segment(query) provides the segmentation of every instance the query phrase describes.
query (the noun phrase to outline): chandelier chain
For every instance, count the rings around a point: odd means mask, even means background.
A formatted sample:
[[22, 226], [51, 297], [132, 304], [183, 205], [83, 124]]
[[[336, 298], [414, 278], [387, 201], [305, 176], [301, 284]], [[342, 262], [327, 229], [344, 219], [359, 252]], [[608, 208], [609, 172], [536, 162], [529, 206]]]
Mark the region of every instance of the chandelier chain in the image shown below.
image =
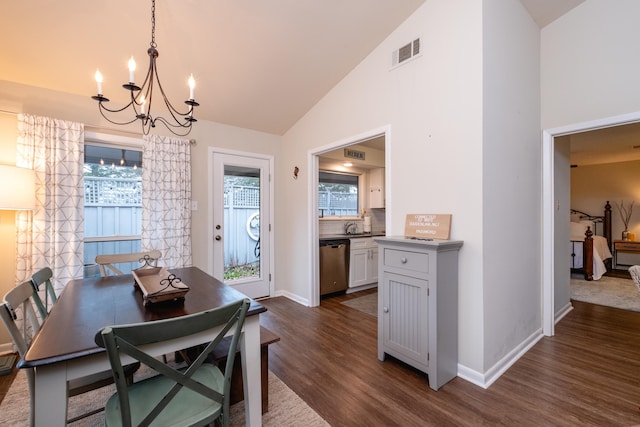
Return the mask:
[[150, 45], [153, 49], [157, 47], [155, 40], [155, 0], [152, 0], [152, 20], [151, 37], [151, 41]]

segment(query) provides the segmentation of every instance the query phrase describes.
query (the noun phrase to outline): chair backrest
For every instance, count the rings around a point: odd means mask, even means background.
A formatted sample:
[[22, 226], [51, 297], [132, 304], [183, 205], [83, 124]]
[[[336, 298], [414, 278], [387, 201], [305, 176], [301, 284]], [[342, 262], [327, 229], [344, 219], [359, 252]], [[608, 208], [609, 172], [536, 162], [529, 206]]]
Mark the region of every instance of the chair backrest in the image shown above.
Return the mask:
[[[0, 317], [5, 325], [18, 351], [20, 357], [24, 357], [31, 343], [32, 336], [40, 329], [40, 323], [31, 303], [31, 299], [34, 294], [33, 284], [29, 281], [17, 286], [5, 294], [0, 311]], [[18, 312], [21, 310], [21, 322], [18, 324]]]
[[[7, 292], [0, 307], [0, 318], [7, 329], [17, 350], [20, 357], [24, 358], [31, 344], [33, 335], [40, 329], [40, 323], [32, 306], [31, 299], [35, 293], [31, 280], [21, 284]], [[34, 395], [35, 378], [33, 369], [25, 368], [30, 399], [30, 410], [29, 425], [33, 427], [34, 423], [33, 415], [34, 411]], [[21, 308], [22, 321], [18, 324], [18, 312]]]
[[[122, 425], [131, 425], [131, 408], [127, 385], [124, 379], [121, 360], [121, 353], [128, 355], [155, 370], [162, 375], [176, 382], [160, 403], [150, 410], [143, 425], [155, 419], [184, 386], [204, 396], [211, 401], [221, 404], [223, 416], [228, 417], [229, 409], [229, 394], [235, 353], [250, 301], [246, 298], [217, 308], [202, 312], [173, 318], [127, 325], [119, 325], [102, 328], [95, 336], [96, 343], [106, 349], [116, 382]], [[185, 371], [176, 370], [141, 350], [139, 346], [171, 340], [180, 337], [189, 336], [224, 324], [218, 335], [211, 341], [204, 337], [206, 345]], [[222, 394], [207, 386], [195, 381], [191, 378], [210, 354], [233, 327], [233, 331], [224, 373], [224, 386]], [[185, 412], [189, 406], [185, 405]]]
[[638, 289], [639, 291], [640, 289], [640, 265], [634, 265], [629, 268], [629, 272], [633, 281]]
[[130, 262], [139, 262], [141, 268], [152, 267], [157, 266], [158, 259], [161, 257], [161, 251], [157, 250], [150, 250], [152, 251], [123, 254], [108, 254], [95, 256], [95, 263], [99, 265], [101, 276], [105, 277], [111, 274], [120, 275], [124, 274], [122, 271], [113, 265], [114, 264]]
[[[40, 314], [42, 319], [47, 317], [51, 307], [57, 300], [57, 296], [53, 287], [51, 280], [53, 273], [49, 267], [45, 267], [33, 274], [31, 278], [31, 282], [34, 290], [33, 300]], [[44, 286], [44, 303], [39, 293], [43, 284]]]

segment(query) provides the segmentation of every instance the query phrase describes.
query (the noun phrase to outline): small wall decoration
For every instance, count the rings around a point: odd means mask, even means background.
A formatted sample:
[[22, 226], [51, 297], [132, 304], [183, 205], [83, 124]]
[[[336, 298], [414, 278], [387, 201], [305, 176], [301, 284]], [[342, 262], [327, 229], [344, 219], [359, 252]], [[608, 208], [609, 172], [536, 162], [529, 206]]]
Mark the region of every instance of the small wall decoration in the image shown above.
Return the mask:
[[406, 214], [405, 231], [405, 237], [408, 237], [424, 239], [441, 239], [448, 240], [450, 237], [451, 214]]

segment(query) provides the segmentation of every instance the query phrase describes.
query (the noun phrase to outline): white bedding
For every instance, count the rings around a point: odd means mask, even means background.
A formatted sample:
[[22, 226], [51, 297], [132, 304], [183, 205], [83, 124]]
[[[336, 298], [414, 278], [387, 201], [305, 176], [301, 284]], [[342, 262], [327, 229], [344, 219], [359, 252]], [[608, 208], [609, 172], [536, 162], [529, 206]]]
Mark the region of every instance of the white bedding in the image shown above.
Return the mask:
[[[593, 259], [593, 280], [599, 280], [606, 271], [604, 260], [612, 258], [612, 255], [608, 246], [607, 240], [602, 236], [593, 235], [594, 250]], [[583, 259], [582, 246], [579, 242], [584, 242], [585, 234], [587, 226], [593, 224], [589, 221], [583, 221], [579, 223], [571, 222], [571, 236], [570, 249], [575, 256], [572, 268], [582, 268]], [[594, 228], [592, 225], [592, 232]]]

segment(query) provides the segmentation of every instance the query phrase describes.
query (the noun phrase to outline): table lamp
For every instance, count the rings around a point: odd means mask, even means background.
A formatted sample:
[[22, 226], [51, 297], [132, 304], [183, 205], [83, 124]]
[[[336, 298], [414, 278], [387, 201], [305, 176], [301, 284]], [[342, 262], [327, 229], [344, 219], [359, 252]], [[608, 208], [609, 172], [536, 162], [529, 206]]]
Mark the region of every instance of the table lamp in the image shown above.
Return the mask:
[[0, 210], [32, 210], [35, 206], [35, 175], [33, 170], [14, 166], [4, 165], [0, 165]]

